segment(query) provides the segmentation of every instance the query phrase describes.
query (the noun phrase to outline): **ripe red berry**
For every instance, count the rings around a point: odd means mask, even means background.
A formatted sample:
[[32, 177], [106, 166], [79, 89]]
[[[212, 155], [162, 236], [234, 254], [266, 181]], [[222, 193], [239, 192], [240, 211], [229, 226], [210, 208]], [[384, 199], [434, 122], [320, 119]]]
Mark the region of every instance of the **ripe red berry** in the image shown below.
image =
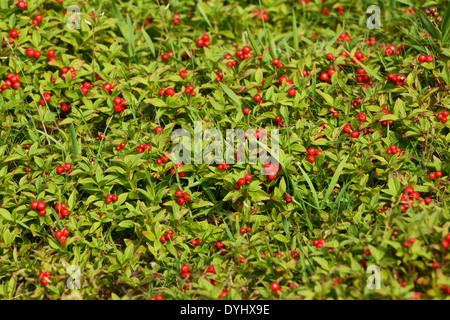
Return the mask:
[[190, 267], [186, 265], [183, 265], [181, 268], [181, 272], [186, 273], [188, 273], [190, 271]]
[[276, 291], [280, 290], [280, 285], [276, 282], [272, 282], [271, 285], [271, 287], [273, 291]]
[[245, 185], [246, 181], [244, 178], [240, 178], [237, 183], [239, 183], [237, 184], [241, 186]]
[[251, 181], [253, 178], [254, 177], [250, 174], [246, 174], [245, 178], [247, 181]]

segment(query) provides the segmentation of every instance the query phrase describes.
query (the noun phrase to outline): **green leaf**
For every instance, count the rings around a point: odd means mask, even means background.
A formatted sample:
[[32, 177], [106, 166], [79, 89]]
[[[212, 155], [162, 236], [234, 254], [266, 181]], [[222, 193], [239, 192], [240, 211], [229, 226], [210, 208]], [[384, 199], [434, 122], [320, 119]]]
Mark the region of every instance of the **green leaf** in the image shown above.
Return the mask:
[[73, 123], [71, 123], [70, 130], [70, 135], [72, 143], [73, 152], [74, 160], [76, 160], [77, 159], [79, 154], [79, 150], [77, 138], [75, 128]]
[[207, 23], [211, 30], [213, 30], [214, 29], [208, 17], [205, 12], [203, 6], [206, 4], [201, 1], [199, 1], [197, 5], [197, 7], [200, 13], [204, 19]]
[[429, 20], [429, 19], [422, 10], [418, 9], [416, 11], [417, 15], [418, 14], [421, 21], [423, 25], [429, 34], [434, 38], [440, 40], [442, 40], [442, 36], [440, 32], [434, 26]]
[[12, 217], [10, 213], [6, 209], [0, 208], [0, 215], [5, 219], [9, 221], [12, 221]]
[[236, 94], [227, 86], [219, 82], [219, 84], [221, 87], [230, 98], [239, 106], [241, 106], [241, 104], [240, 100]]
[[124, 228], [130, 228], [134, 227], [134, 222], [130, 220], [125, 220], [121, 221], [118, 225], [119, 227]]
[[333, 176], [326, 192], [323, 200], [321, 203], [319, 208], [322, 209], [333, 191], [340, 176], [341, 175], [348, 158], [348, 155], [342, 159]]
[[153, 42], [150, 37], [144, 29], [142, 29], [142, 32], [146, 41], [147, 45], [151, 51], [154, 58], [155, 56], [156, 58], [155, 49]]

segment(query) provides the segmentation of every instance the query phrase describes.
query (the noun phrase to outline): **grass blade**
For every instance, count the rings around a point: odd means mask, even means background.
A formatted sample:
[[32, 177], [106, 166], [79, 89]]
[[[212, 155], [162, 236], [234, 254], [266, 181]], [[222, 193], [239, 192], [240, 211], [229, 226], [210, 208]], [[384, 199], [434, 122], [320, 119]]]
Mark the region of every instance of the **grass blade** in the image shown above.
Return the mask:
[[293, 34], [294, 48], [297, 52], [298, 48], [298, 34], [296, 18], [295, 14], [294, 9], [292, 9], [293, 23]]
[[321, 203], [319, 208], [321, 209], [325, 206], [324, 205], [330, 196], [343, 170], [344, 164], [345, 166], [347, 159], [348, 161], [348, 155], [344, 157], [344, 158], [340, 163], [335, 172], [327, 189], [323, 200]]
[[142, 29], [142, 32], [146, 41], [147, 45], [151, 51], [154, 58], [155, 56], [156, 58], [155, 48], [153, 42], [150, 37], [144, 29]]
[[70, 128], [70, 134], [72, 143], [74, 159], [78, 159], [77, 158], [79, 154], [79, 150], [77, 138], [75, 128], [72, 121]]
[[303, 169], [300, 164], [300, 162], [297, 162], [297, 164], [302, 173], [303, 176], [307, 182], [310, 188], [314, 198], [315, 203], [317, 207], [317, 208], [321, 208], [320, 207], [318, 199], [318, 196], [313, 184], [308, 175]]
[[230, 98], [239, 106], [241, 106], [241, 104], [240, 100], [236, 94], [227, 86], [219, 82], [219, 84], [221, 87]]

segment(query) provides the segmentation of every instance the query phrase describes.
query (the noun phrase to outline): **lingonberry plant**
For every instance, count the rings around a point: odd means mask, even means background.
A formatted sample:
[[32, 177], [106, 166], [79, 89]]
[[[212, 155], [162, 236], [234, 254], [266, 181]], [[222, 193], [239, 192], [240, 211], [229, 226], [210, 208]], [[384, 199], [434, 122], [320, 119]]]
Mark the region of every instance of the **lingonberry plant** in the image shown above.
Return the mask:
[[[95, 0], [82, 2], [80, 29], [69, 29], [66, 1], [0, 1], [0, 236], [0, 299], [62, 299], [72, 293], [66, 286], [67, 264], [79, 265], [82, 276], [78, 294], [85, 299], [444, 299], [450, 293], [450, 188], [449, 73], [450, 10], [446, 1], [383, 1], [385, 18], [380, 29], [367, 29], [365, 2], [291, 0], [259, 1], [129, 1]], [[191, 132], [198, 121], [204, 134], [201, 153], [206, 150], [206, 129], [217, 129], [225, 138], [228, 128], [244, 132], [242, 144], [232, 145], [234, 162], [224, 158], [213, 163], [181, 162], [174, 157], [172, 136], [179, 128]], [[250, 143], [271, 138], [273, 129], [279, 133], [278, 161], [248, 161]], [[382, 268], [381, 290], [368, 290], [366, 272], [372, 264]], [[266, 151], [273, 152], [272, 139]]]

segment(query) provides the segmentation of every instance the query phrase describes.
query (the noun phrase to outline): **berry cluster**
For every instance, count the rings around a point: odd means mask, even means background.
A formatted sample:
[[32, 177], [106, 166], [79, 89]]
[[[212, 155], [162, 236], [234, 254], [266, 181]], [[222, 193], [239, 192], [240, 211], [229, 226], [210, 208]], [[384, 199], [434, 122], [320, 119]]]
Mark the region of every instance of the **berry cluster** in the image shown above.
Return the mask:
[[436, 22], [441, 22], [443, 18], [440, 15], [436, 7], [433, 6], [429, 9], [427, 9], [424, 11], [427, 16], [430, 16], [429, 20], [433, 23], [435, 21], [434, 18], [435, 16], [436, 18]]
[[121, 149], [125, 148], [126, 145], [127, 144], [123, 142], [121, 143], [115, 147], [116, 151], [120, 151]]
[[[116, 85], [111, 85], [110, 83], [106, 83], [101, 87], [110, 94], [111, 94], [112, 90], [116, 88], [118, 86]], [[96, 79], [99, 80], [101, 80], [101, 78]]]
[[28, 3], [24, 2], [24, 0], [19, 0], [17, 4], [18, 7], [23, 10], [27, 8], [28, 8]]
[[148, 299], [151, 300], [164, 300], [164, 299], [163, 295], [159, 294], [155, 296], [152, 296]]
[[31, 47], [27, 47], [26, 52], [27, 56], [30, 57], [40, 58], [41, 56], [41, 52], [37, 50], [36, 51]]
[[183, 190], [178, 189], [177, 191], [176, 189], [175, 196], [179, 198], [178, 199], [177, 201], [179, 205], [183, 205], [186, 201], [191, 201], [190, 194], [186, 192], [181, 191]]
[[174, 232], [173, 230], [168, 230], [165, 235], [160, 238], [161, 243], [164, 243], [168, 240], [173, 240], [173, 236]]
[[[238, 62], [237, 60], [233, 60], [234, 61], [228, 61], [226, 62], [227, 66], [229, 66], [231, 68], [235, 67], [235, 65], [236, 67]], [[227, 60], [231, 60], [233, 59], [233, 56], [230, 54], [225, 54], [224, 59]]]
[[415, 189], [411, 186], [407, 186], [405, 189], [405, 193], [402, 193], [400, 201], [403, 203], [401, 207], [401, 212], [405, 212], [409, 207], [414, 205], [414, 199], [415, 199], [419, 200], [419, 204], [426, 203], [424, 204], [428, 205], [432, 202], [431, 198], [426, 197], [425, 199], [420, 199], [420, 193], [414, 190]]
[[259, 21], [260, 21], [264, 20], [265, 22], [268, 21], [269, 17], [265, 9], [263, 8], [260, 10], [255, 10], [253, 11], [254, 17], [259, 19]]
[[446, 123], [447, 122], [447, 118], [449, 114], [449, 111], [445, 110], [443, 112], [438, 114], [437, 117], [437, 119], [441, 120], [442, 123]]
[[385, 54], [389, 56], [391, 56], [395, 53], [397, 54], [395, 55], [400, 55], [403, 50], [404, 52], [404, 48], [405, 50], [406, 45], [401, 45], [398, 47], [394, 46], [396, 45], [391, 44], [385, 48]]
[[70, 233], [68, 229], [67, 228], [65, 229], [59, 232], [59, 230], [55, 232], [55, 237], [59, 239], [61, 244], [63, 244], [67, 241], [67, 237]]
[[92, 87], [91, 83], [87, 82], [83, 83], [85, 84], [80, 84], [82, 94], [85, 95], [89, 92]]
[[430, 63], [434, 61], [434, 57], [432, 55], [428, 55], [426, 56], [422, 54], [417, 58], [420, 63], [422, 63], [426, 62]]
[[343, 129], [344, 132], [348, 134], [350, 134], [351, 138], [358, 138], [360, 134], [359, 131], [355, 130], [353, 130], [350, 124], [346, 124]]
[[373, 36], [372, 35], [369, 39], [365, 39], [365, 43], [369, 45], [370, 46], [375, 46], [376, 44], [376, 38]]
[[48, 284], [48, 280], [52, 279], [51, 278], [51, 273], [48, 271], [44, 271], [40, 273], [39, 276], [41, 283], [43, 286], [47, 286]]
[[101, 134], [95, 138], [97, 141], [101, 140], [106, 141], [106, 137], [104, 137], [103, 133], [99, 133]]
[[220, 82], [223, 78], [223, 73], [222, 72], [218, 72], [217, 75], [218, 75], [215, 80], [217, 81], [215, 82]]
[[51, 94], [47, 92], [44, 92], [43, 95], [44, 98], [41, 98], [40, 100], [40, 104], [43, 106], [47, 103], [51, 101]]
[[138, 153], [143, 153], [145, 151], [151, 151], [151, 145], [149, 144], [140, 144], [137, 150]]
[[183, 265], [181, 268], [181, 272], [180, 274], [182, 278], [188, 278], [192, 275], [188, 272], [190, 271], [190, 267], [187, 265]]
[[437, 178], [441, 178], [443, 174], [441, 171], [436, 171], [438, 172], [431, 172], [428, 177], [430, 178], [428, 179], [435, 180]]
[[54, 208], [55, 208], [56, 212], [58, 213], [58, 217], [61, 219], [70, 215], [70, 211], [67, 209], [67, 205], [66, 203], [62, 203], [60, 204], [56, 204]]
[[47, 53], [47, 55], [50, 63], [52, 61], [57, 61], [57, 58], [55, 56], [55, 51], [51, 49], [49, 49]]
[[282, 120], [281, 116], [277, 116], [276, 115], [275, 120], [279, 126], [283, 126]]
[[33, 201], [31, 204], [31, 208], [34, 210], [38, 210], [40, 216], [45, 216], [47, 212], [46, 213], [45, 207], [46, 209], [46, 203], [42, 201]]
[[242, 60], [248, 59], [250, 56], [251, 48], [248, 46], [243, 46], [241, 50], [237, 50], [235, 54], [236, 54], [237, 58], [238, 57]]
[[[382, 126], [387, 126], [389, 124], [391, 127], [394, 123], [394, 121], [392, 120], [387, 120], [383, 121], [379, 120], [380, 121]], [[384, 108], [380, 111], [383, 112], [387, 115], [391, 114], [393, 113], [388, 110], [389, 109]]]
[[416, 239], [414, 238], [409, 238], [408, 240], [403, 242], [403, 246], [406, 248], [410, 247], [411, 246], [415, 243]]
[[199, 48], [203, 46], [208, 47], [210, 46], [210, 36], [208, 34], [204, 34], [203, 33], [202, 38], [196, 40], [196, 44]]
[[[187, 174], [184, 172], [178, 172], [178, 176], [181, 177], [183, 177]], [[183, 163], [177, 163], [176, 166], [177, 169], [183, 166]], [[171, 168], [170, 171], [171, 173], [175, 173], [175, 168]]]
[[313, 241], [313, 245], [317, 247], [316, 248], [320, 249], [324, 247], [323, 246], [326, 242], [327, 241], [323, 238], [319, 239], [321, 240], [315, 240]]
[[194, 97], [196, 96], [196, 93], [192, 90], [194, 90], [194, 86], [192, 85], [188, 85], [184, 92], [187, 94], [189, 94]]
[[[357, 59], [360, 63], [364, 63], [364, 59], [370, 60], [369, 59], [367, 55], [366, 57], [363, 53], [358, 51], [359, 52], [355, 52], [353, 59], [352, 57], [352, 63], [353, 61], [356, 65], [357, 63], [356, 61]], [[347, 56], [349, 55], [345, 52], [344, 52], [343, 56]]]
[[230, 168], [230, 165], [226, 164], [226, 163], [224, 160], [222, 163], [218, 165], [218, 170], [226, 170]]
[[14, 74], [8, 73], [6, 76], [7, 80], [5, 80], [5, 82], [0, 88], [0, 94], [3, 90], [4, 91], [11, 87], [15, 90], [16, 90], [23, 85], [21, 84], [20, 79], [20, 75], [18, 74]]
[[65, 163], [62, 165], [57, 167], [56, 172], [59, 174], [63, 174], [67, 173], [69, 174], [71, 173], [71, 169], [72, 165], [69, 163]]
[[243, 186], [247, 183], [248, 185], [253, 178], [254, 177], [250, 174], [246, 174], [245, 177], [246, 178], [242, 178], [238, 179], [237, 183], [234, 188], [237, 190], [239, 190], [241, 186]]
[[200, 239], [195, 239], [191, 241], [190, 242], [191, 245], [196, 246], [200, 244], [202, 241], [203, 243], [203, 239], [199, 238]]
[[74, 67], [69, 67], [71, 68], [65, 67], [64, 66], [61, 70], [62, 72], [61, 77], [62, 79], [66, 79], [67, 73], [70, 72], [71, 76], [72, 79], [76, 77], [77, 75]]
[[112, 201], [116, 202], [118, 201], [118, 197], [117, 195], [109, 194], [108, 193], [106, 200], [105, 198], [105, 203], [108, 204], [112, 203], [110, 202]]
[[174, 57], [174, 55], [173, 51], [170, 51], [166, 53], [161, 55], [162, 60], [166, 61], [170, 59], [170, 57]]
[[273, 180], [276, 179], [279, 168], [281, 167], [280, 164], [276, 163], [277, 164], [271, 164], [273, 163], [269, 162], [264, 165], [264, 170], [267, 174], [269, 180]]
[[174, 13], [173, 20], [172, 19], [173, 24], [178, 25], [180, 22], [180, 17], [181, 17], [179, 13]]
[[176, 92], [175, 91], [173, 88], [168, 88], [166, 89], [160, 89], [159, 91], [159, 95], [161, 96], [166, 95], [171, 96], [175, 95]]
[[360, 83], [364, 82], [371, 86], [373, 85], [373, 80], [372, 82], [370, 76], [366, 74], [366, 72], [364, 68], [359, 68], [357, 72], [358, 74], [357, 78], [357, 82]]
[[320, 76], [320, 80], [321, 80], [330, 84], [332, 83], [331, 77], [336, 71], [332, 68], [328, 68], [330, 69], [326, 72], [322, 72]]
[[307, 150], [307, 151], [309, 155], [307, 160], [309, 161], [307, 162], [314, 163], [315, 161], [315, 157], [320, 155], [323, 152], [320, 150], [316, 150], [315, 148], [311, 147]]
[[240, 233], [243, 234], [247, 233], [251, 233], [252, 229], [249, 225], [248, 227], [244, 228], [245, 227], [240, 228]]
[[219, 250], [222, 255], [226, 254], [226, 250], [223, 243], [220, 241], [213, 243], [213, 246], [217, 248], [218, 250], [219, 248]]
[[282, 68], [284, 66], [282, 62], [281, 61], [280, 62], [278, 58], [274, 58], [272, 61], [273, 65], [277, 67], [278, 68]]
[[168, 157], [166, 156], [162, 156], [162, 157], [156, 160], [156, 164], [160, 165], [164, 162], [165, 163], [169, 161]]
[[32, 22], [34, 24], [32, 25], [39, 26], [40, 24], [43, 20], [43, 16], [41, 14], [37, 14], [33, 20]]
[[390, 149], [387, 149], [386, 153], [387, 155], [398, 154], [399, 157], [402, 153], [403, 153], [405, 152], [400, 149], [401, 148], [394, 146], [396, 145], [392, 145], [388, 148]]

